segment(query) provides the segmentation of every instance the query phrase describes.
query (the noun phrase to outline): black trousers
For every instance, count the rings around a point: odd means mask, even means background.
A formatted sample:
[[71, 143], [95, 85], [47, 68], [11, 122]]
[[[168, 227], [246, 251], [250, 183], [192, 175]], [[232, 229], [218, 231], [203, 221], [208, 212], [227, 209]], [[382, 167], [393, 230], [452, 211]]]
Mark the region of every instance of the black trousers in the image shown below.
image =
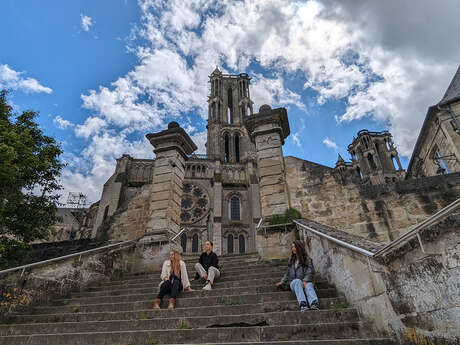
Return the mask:
[[177, 297], [179, 293], [183, 288], [183, 286], [181, 280], [177, 279], [173, 279], [173, 280], [172, 284], [170, 279], [161, 284], [159, 293], [158, 294], [157, 298], [161, 299], [167, 294], [169, 294], [171, 298], [177, 298]]

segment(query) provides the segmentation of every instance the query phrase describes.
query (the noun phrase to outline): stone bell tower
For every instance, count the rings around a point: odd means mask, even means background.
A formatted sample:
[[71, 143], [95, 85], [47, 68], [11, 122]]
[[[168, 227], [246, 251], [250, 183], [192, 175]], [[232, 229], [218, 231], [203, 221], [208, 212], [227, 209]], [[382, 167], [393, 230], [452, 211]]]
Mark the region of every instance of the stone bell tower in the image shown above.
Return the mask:
[[363, 183], [368, 183], [373, 185], [394, 182], [403, 178], [404, 174], [396, 148], [393, 143], [391, 134], [387, 131], [377, 132], [373, 132], [366, 130], [361, 130], [351, 144], [347, 147], [351, 156], [353, 168], [357, 171]]
[[[253, 114], [253, 103], [251, 99], [249, 90], [250, 80], [249, 76], [245, 73], [235, 75], [223, 74], [217, 67], [209, 77], [211, 86], [208, 98], [208, 119], [207, 155], [213, 157], [219, 157], [222, 163], [237, 163], [243, 160], [243, 156], [244, 152], [241, 152], [242, 141], [246, 140], [243, 122], [245, 117]], [[228, 128], [228, 133], [223, 130]]]

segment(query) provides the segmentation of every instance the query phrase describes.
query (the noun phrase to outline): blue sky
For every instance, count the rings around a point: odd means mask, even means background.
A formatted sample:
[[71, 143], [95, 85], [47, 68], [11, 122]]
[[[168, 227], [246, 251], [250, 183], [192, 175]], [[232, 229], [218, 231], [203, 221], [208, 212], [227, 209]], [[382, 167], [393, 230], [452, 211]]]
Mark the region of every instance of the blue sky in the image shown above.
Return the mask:
[[[445, 32], [460, 32], [460, 23], [453, 16], [460, 8], [455, 2], [443, 1], [433, 5], [427, 0], [417, 9], [395, 0], [382, 3], [357, 0], [349, 4], [333, 0], [303, 1], [269, 0], [221, 1], [138, 0], [58, 1], [3, 0], [0, 5], [2, 41], [0, 56], [0, 86], [11, 89], [10, 99], [16, 110], [33, 109], [40, 112], [39, 122], [46, 133], [61, 142], [65, 152], [62, 158], [68, 165], [63, 174], [64, 196], [70, 191], [84, 191], [93, 202], [98, 200], [103, 184], [113, 172], [116, 158], [125, 152], [140, 158], [153, 157], [152, 149], [144, 137], [145, 133], [163, 129], [169, 121], [176, 120], [187, 130], [201, 149], [205, 145], [207, 77], [217, 65], [228, 73], [248, 72], [252, 78], [251, 92], [257, 108], [264, 103], [287, 108], [292, 133], [284, 147], [284, 153], [333, 167], [339, 153], [348, 160], [346, 148], [360, 129], [392, 131], [405, 167], [428, 106], [439, 101], [458, 65], [459, 48], [445, 42]], [[447, 18], [433, 27], [425, 24], [432, 15]]]

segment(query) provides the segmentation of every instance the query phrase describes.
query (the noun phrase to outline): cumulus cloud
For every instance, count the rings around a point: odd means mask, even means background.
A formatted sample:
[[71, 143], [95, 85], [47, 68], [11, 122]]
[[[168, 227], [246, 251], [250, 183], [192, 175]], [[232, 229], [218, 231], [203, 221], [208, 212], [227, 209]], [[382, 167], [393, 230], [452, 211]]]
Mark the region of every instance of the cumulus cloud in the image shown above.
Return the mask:
[[87, 32], [91, 29], [89, 28], [94, 24], [92, 18], [86, 15], [81, 14], [81, 20], [80, 25], [83, 30]]
[[64, 160], [69, 166], [62, 171], [61, 182], [64, 188], [62, 195], [63, 201], [69, 191], [75, 192], [80, 191], [88, 195], [88, 198], [92, 203], [100, 199], [103, 184], [108, 180], [115, 170], [116, 163], [116, 159], [120, 157], [125, 153], [138, 158], [154, 158], [153, 148], [145, 137], [137, 140], [128, 139], [129, 131], [106, 131], [106, 132], [93, 135], [91, 138], [91, 144], [86, 147], [79, 155], [65, 154]]
[[[285, 0], [210, 1], [204, 0], [184, 1], [178, 0], [139, 0], [141, 23], [136, 26], [129, 48], [138, 57], [138, 63], [127, 74], [119, 76], [111, 85], [102, 85], [81, 95], [83, 107], [92, 112], [90, 119], [75, 128], [77, 135], [89, 139], [87, 156], [109, 175], [113, 166], [113, 155], [102, 154], [96, 150], [106, 150], [99, 143], [115, 126], [119, 131], [144, 132], [162, 129], [170, 119], [182, 119], [192, 112], [205, 119], [207, 115], [208, 76], [217, 64], [227, 73], [247, 71], [253, 77], [251, 95], [257, 107], [265, 103], [275, 106], [295, 106], [306, 113], [305, 102], [312, 102], [302, 98], [302, 88], [289, 88], [287, 81], [295, 78], [305, 90], [314, 91], [316, 104], [320, 107], [331, 101], [339, 101], [345, 105], [343, 113], [336, 114], [339, 123], [369, 117], [380, 122], [391, 130], [401, 155], [410, 155], [428, 106], [438, 101], [456, 70], [460, 48], [445, 37], [446, 32], [460, 32], [460, 22], [454, 17], [460, 11], [460, 4], [444, 1], [442, 5], [428, 0], [422, 0], [416, 7], [393, 0], [383, 2], [324, 0], [295, 1]], [[110, 138], [117, 147], [134, 148], [126, 136], [117, 136], [110, 134]], [[200, 127], [192, 136], [203, 151], [206, 136]], [[299, 130], [291, 136], [296, 145], [301, 145], [301, 134]], [[426, 24], [433, 18], [443, 18], [442, 24], [434, 26]], [[336, 150], [337, 145], [328, 137], [322, 143]]]
[[69, 121], [62, 118], [61, 116], [57, 115], [53, 120], [54, 125], [60, 129], [62, 129], [64, 130], [70, 127], [73, 127], [74, 125], [73, 123]]
[[335, 150], [339, 149], [338, 148], [337, 144], [334, 141], [330, 140], [327, 136], [325, 139], [324, 137], [323, 144], [325, 145], [329, 148], [331, 148]]
[[7, 89], [20, 90], [27, 93], [39, 93], [43, 92], [48, 94], [52, 94], [52, 89], [48, 87], [41, 85], [36, 79], [32, 78], [25, 78], [22, 76], [25, 72], [18, 72], [9, 67], [6, 63], [0, 66], [0, 89]]
[[81, 125], [77, 125], [75, 129], [75, 134], [79, 137], [88, 138], [91, 136], [100, 132], [100, 130], [107, 126], [107, 122], [102, 119], [98, 117], [90, 117], [85, 120], [85, 123]]

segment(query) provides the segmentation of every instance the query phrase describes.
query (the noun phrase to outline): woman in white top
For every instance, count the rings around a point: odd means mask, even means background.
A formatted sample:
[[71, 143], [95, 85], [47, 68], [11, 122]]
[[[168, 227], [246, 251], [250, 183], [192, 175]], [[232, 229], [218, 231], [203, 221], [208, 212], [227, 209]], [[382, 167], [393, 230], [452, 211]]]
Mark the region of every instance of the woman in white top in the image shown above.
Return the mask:
[[175, 250], [171, 250], [169, 254], [169, 260], [167, 260], [163, 263], [161, 275], [160, 274], [161, 281], [159, 285], [161, 287], [157, 297], [154, 301], [154, 309], [160, 309], [160, 305], [162, 298], [168, 293], [170, 296], [168, 309], [174, 309], [176, 299], [180, 291], [185, 290], [192, 291], [190, 284], [185, 263], [181, 260], [180, 253]]

